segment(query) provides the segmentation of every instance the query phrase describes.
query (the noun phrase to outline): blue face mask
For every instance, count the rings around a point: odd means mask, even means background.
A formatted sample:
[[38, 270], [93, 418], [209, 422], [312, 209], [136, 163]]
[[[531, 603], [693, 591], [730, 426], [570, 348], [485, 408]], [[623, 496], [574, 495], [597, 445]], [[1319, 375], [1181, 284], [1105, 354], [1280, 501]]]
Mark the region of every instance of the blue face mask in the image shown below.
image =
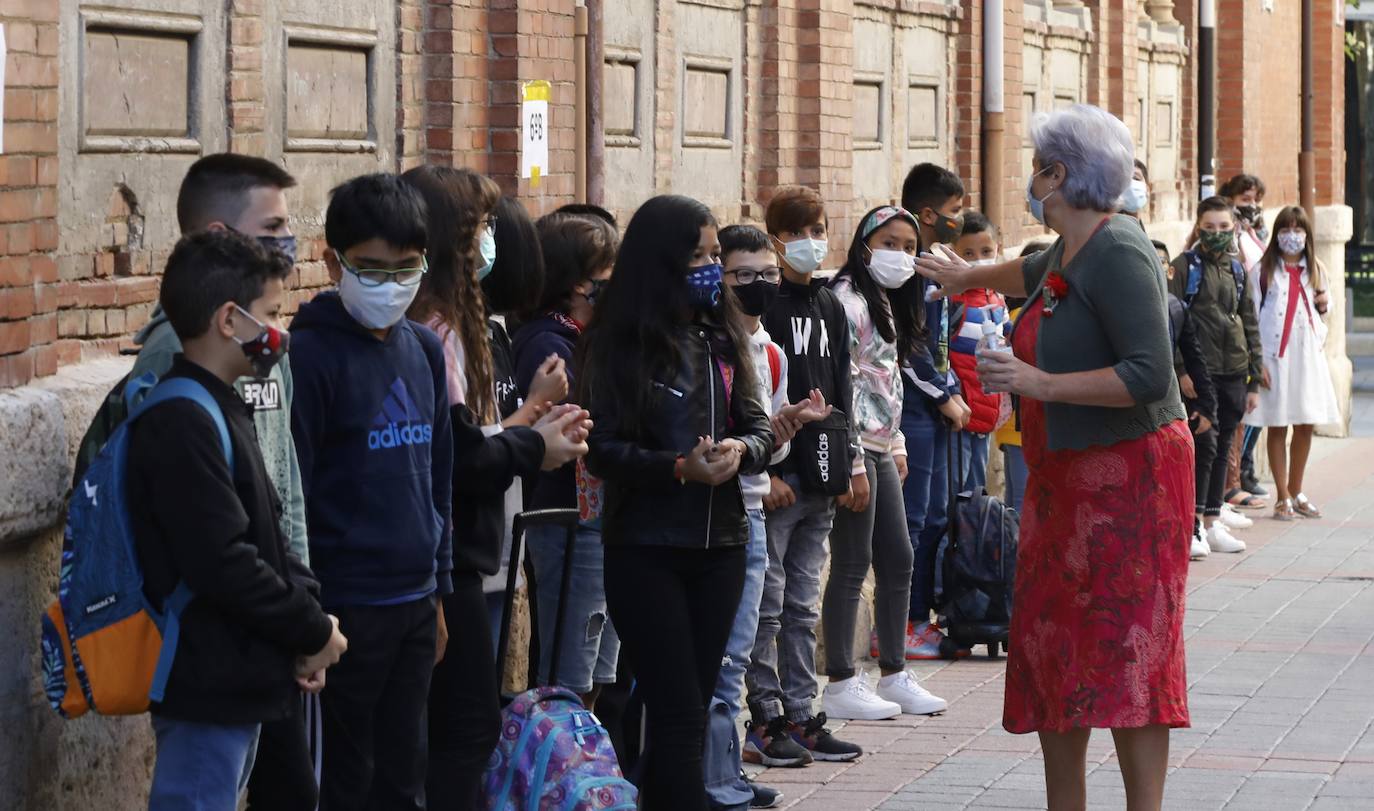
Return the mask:
[[723, 278], [722, 266], [716, 262], [712, 264], [690, 268], [686, 279], [688, 287], [689, 298], [693, 307], [700, 310], [713, 310], [718, 306], [721, 298], [721, 289]]
[[1027, 185], [1026, 196], [1030, 212], [1035, 220], [1041, 224], [1045, 224], [1044, 206], [1044, 202], [1058, 190], [1053, 188], [1042, 198], [1035, 198], [1033, 191], [1033, 182], [1035, 178], [1052, 168], [1048, 166], [1032, 175]]
[[284, 255], [293, 266], [296, 262], [297, 252], [297, 244], [295, 235], [285, 236], [256, 236], [257, 241], [268, 251], [276, 251]]
[[482, 232], [479, 242], [479, 252], [484, 263], [475, 270], [479, 282], [491, 273], [496, 259], [497, 250], [494, 235], [487, 229]]

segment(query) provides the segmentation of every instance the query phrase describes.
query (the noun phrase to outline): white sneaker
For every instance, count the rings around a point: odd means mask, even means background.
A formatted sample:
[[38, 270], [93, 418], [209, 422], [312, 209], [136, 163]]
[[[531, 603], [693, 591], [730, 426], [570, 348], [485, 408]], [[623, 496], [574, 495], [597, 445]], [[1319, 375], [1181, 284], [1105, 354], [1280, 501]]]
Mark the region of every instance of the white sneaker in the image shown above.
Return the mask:
[[1207, 530], [1206, 539], [1211, 552], [1226, 553], [1238, 553], [1246, 550], [1246, 544], [1233, 536], [1221, 522], [1216, 522]]
[[1199, 525], [1191, 536], [1190, 559], [1196, 561], [1204, 559], [1209, 555], [1211, 551]]
[[862, 672], [849, 679], [832, 682], [824, 689], [822, 699], [823, 710], [828, 718], [839, 720], [882, 720], [894, 718], [902, 714], [903, 709], [901, 705], [881, 698], [874, 694]]
[[1224, 503], [1221, 509], [1219, 520], [1229, 530], [1240, 530], [1249, 528], [1254, 525], [1254, 520], [1242, 514], [1233, 506], [1228, 503]]
[[877, 694], [881, 698], [899, 705], [903, 713], [917, 715], [931, 715], [945, 711], [948, 707], [946, 700], [933, 695], [923, 688], [909, 671], [905, 671], [881, 678], [878, 683]]

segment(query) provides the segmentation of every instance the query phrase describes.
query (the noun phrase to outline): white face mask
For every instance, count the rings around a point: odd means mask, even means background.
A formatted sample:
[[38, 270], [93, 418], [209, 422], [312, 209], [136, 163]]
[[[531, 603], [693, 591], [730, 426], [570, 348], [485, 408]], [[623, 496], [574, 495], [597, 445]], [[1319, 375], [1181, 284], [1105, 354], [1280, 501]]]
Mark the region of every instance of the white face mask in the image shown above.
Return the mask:
[[902, 251], [896, 250], [880, 249], [872, 251], [868, 267], [870, 275], [878, 285], [886, 289], [896, 289], [901, 287], [915, 275], [915, 257]]
[[479, 253], [484, 263], [476, 269], [476, 275], [479, 282], [489, 275], [494, 266], [497, 254], [497, 248], [494, 236], [489, 229], [482, 231], [479, 240]]
[[1138, 213], [1147, 207], [1149, 198], [1148, 188], [1144, 180], [1133, 179], [1122, 197], [1121, 208], [1125, 213]]
[[998, 264], [1000, 260], [994, 257], [995, 258], [989, 258], [974, 260], [969, 262], [970, 266], [989, 266]]
[[1306, 245], [1306, 232], [1301, 230], [1283, 230], [1277, 236], [1278, 245], [1283, 253], [1289, 255], [1300, 254], [1304, 252]]
[[784, 257], [788, 265], [799, 274], [807, 275], [816, 271], [821, 265], [828, 253], [828, 241], [809, 238], [803, 238], [786, 243]]
[[403, 285], [389, 281], [376, 286], [364, 285], [353, 272], [343, 268], [339, 283], [339, 294], [346, 311], [358, 322], [369, 329], [388, 329], [401, 320], [418, 292], [419, 284]]

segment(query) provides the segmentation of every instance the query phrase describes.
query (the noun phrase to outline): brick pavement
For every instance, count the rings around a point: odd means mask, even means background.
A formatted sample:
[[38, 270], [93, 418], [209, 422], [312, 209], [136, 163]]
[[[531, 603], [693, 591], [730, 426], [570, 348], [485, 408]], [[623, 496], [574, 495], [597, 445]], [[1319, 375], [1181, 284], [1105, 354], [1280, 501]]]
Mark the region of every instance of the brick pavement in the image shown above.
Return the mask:
[[[1192, 728], [1174, 732], [1165, 808], [1336, 811], [1374, 806], [1374, 490], [1374, 360], [1357, 364], [1354, 439], [1317, 440], [1306, 488], [1327, 515], [1323, 520], [1283, 524], [1261, 517], [1244, 535], [1250, 549], [1241, 555], [1217, 555], [1191, 565], [1186, 625]], [[1004, 662], [977, 655], [963, 662], [914, 664], [929, 690], [950, 700], [950, 710], [941, 717], [845, 723], [841, 737], [864, 745], [867, 755], [853, 764], [816, 764], [804, 769], [772, 769], [757, 773], [759, 781], [785, 791], [785, 806], [800, 811], [1044, 808], [1042, 766], [1035, 736], [1012, 736], [1000, 728]], [[1096, 731], [1089, 748], [1089, 805], [1093, 808], [1123, 808], [1125, 797], [1109, 734]]]

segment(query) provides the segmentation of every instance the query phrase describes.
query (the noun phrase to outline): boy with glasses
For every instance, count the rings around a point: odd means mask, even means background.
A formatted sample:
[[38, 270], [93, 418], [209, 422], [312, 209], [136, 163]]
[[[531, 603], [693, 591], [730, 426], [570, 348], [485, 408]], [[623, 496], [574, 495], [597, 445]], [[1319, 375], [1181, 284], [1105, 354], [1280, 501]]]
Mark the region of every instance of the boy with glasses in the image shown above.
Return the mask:
[[[774, 807], [781, 799], [781, 791], [752, 783], [743, 773], [736, 721], [744, 696], [745, 674], [755, 642], [765, 575], [770, 565], [763, 503], [772, 488], [767, 473], [739, 477], [750, 527], [745, 584], [709, 710], [704, 757], [706, 787], [713, 807], [730, 808], [750, 804], [754, 807]], [[776, 445], [772, 463], [776, 464], [788, 455], [788, 442], [801, 425], [827, 416], [830, 411], [818, 391], [794, 405], [788, 405], [787, 359], [760, 321], [778, 295], [782, 276], [779, 260], [766, 233], [750, 225], [731, 225], [719, 231], [724, 281], [738, 301], [750, 336], [749, 348], [758, 383], [760, 400], [769, 411]]]
[[426, 765], [425, 732], [426, 703], [433, 666], [443, 656], [447, 634], [438, 596], [450, 593], [452, 444], [442, 344], [430, 330], [404, 317], [425, 272], [426, 210], [420, 194], [389, 173], [357, 177], [334, 190], [326, 216], [326, 265], [338, 289], [321, 293], [301, 308], [291, 327], [296, 376], [292, 423], [301, 468], [313, 565], [322, 585], [321, 603], [337, 616], [353, 643], [350, 653], [331, 673], [322, 697], [323, 753], [320, 807], [333, 811], [344, 809], [423, 807]]

